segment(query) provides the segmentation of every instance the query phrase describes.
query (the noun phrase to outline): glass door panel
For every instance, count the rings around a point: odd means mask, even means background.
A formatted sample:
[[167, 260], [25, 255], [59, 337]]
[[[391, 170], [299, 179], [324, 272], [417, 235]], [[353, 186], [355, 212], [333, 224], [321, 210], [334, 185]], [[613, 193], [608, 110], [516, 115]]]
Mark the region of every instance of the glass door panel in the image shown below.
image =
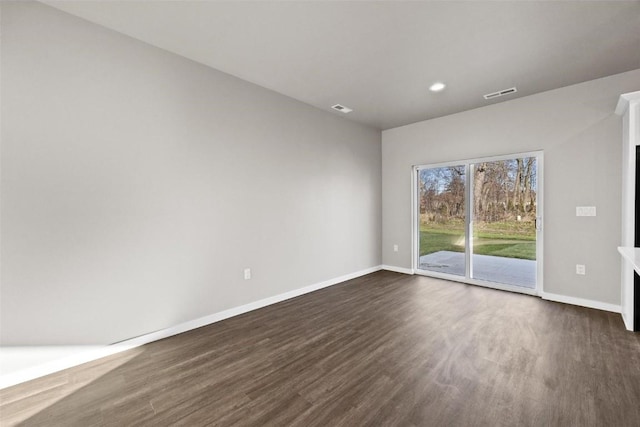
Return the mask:
[[518, 286], [532, 289], [536, 289], [536, 260], [537, 178], [537, 166], [536, 157], [525, 157], [471, 164], [471, 200], [472, 208], [471, 225], [472, 239], [470, 243], [471, 256], [470, 277], [475, 279]]
[[465, 239], [466, 219], [465, 199], [467, 167], [463, 165], [417, 169], [417, 180], [419, 220], [418, 218], [419, 238], [418, 243], [419, 255], [418, 266], [421, 270], [462, 276], [466, 275]]
[[542, 227], [543, 197], [543, 152], [531, 152], [526, 153], [415, 167], [414, 210], [414, 268], [416, 273], [479, 285], [531, 294], [537, 294], [542, 287], [543, 256], [542, 251], [543, 234]]

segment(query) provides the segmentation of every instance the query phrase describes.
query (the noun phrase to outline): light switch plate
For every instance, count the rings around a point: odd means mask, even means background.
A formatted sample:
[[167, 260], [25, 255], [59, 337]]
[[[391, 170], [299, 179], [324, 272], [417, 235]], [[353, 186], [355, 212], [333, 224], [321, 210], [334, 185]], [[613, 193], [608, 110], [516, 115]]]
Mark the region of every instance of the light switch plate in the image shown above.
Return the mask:
[[596, 216], [596, 207], [594, 206], [580, 206], [576, 207], [576, 216]]

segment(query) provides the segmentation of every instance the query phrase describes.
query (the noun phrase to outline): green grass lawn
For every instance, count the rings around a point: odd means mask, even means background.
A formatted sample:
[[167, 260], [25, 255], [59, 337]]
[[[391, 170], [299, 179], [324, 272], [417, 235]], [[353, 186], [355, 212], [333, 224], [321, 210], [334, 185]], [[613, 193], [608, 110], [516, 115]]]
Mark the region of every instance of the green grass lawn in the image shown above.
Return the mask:
[[[536, 259], [536, 252], [535, 231], [531, 224], [491, 223], [484, 223], [477, 227], [474, 234], [474, 244], [473, 253], [477, 254], [534, 260]], [[444, 250], [458, 252], [464, 252], [465, 248], [464, 235], [464, 225], [460, 222], [451, 222], [447, 224], [422, 224], [420, 232], [420, 256]]]

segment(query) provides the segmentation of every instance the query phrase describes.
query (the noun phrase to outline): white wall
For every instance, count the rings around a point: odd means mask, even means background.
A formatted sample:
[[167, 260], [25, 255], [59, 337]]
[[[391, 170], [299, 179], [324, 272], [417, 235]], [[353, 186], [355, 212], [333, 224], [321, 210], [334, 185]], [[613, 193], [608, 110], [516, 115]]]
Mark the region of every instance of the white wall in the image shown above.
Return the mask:
[[[1, 264], [1, 335], [2, 345], [103, 344], [114, 342], [381, 264], [381, 132], [349, 122], [330, 112], [325, 112], [37, 3], [2, 3]], [[242, 280], [245, 266], [253, 269], [253, 280]]]
[[[384, 131], [382, 138], [383, 166], [383, 264], [406, 268], [411, 268], [411, 166], [480, 157], [538, 150], [544, 150], [545, 203], [544, 287], [546, 292], [612, 304], [620, 304], [620, 258], [616, 249], [620, 242], [621, 212], [621, 165], [622, 119], [614, 113], [619, 94], [640, 89], [640, 69], [629, 72], [449, 116]], [[575, 206], [597, 206], [597, 217], [575, 217]], [[574, 266], [579, 263], [586, 265], [586, 276], [576, 276]], [[393, 244], [399, 244], [399, 252], [393, 253]]]

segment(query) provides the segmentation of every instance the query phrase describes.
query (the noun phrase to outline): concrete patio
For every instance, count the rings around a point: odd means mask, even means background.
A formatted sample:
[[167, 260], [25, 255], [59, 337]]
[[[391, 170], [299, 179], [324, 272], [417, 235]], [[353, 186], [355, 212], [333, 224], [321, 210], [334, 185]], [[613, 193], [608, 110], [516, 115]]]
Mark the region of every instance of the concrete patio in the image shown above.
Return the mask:
[[[523, 287], [531, 289], [535, 289], [536, 285], [536, 261], [485, 255], [477, 255], [473, 254], [473, 278], [475, 279], [495, 282]], [[426, 255], [420, 257], [419, 268], [425, 270], [463, 276], [465, 275], [465, 254], [463, 253], [448, 251], [440, 251]]]

